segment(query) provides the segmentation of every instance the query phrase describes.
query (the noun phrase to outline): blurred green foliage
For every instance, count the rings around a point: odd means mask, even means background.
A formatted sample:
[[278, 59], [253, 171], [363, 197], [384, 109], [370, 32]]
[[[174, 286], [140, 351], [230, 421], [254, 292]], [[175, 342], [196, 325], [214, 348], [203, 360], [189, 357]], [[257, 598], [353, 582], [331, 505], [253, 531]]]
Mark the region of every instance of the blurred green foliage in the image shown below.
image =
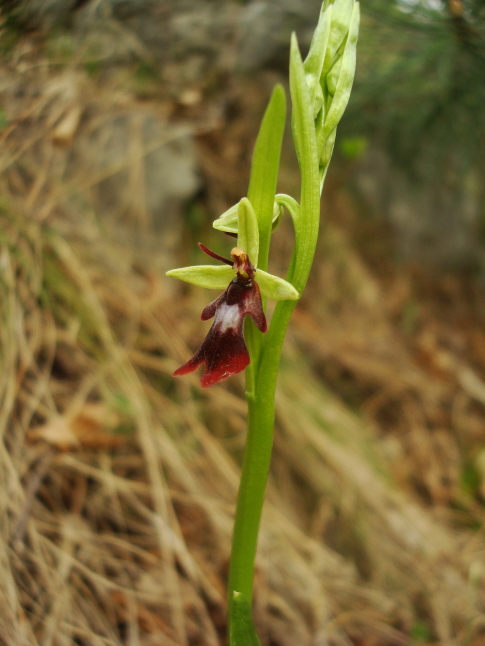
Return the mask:
[[476, 496], [481, 484], [481, 477], [479, 472], [476, 466], [473, 462], [467, 462], [463, 467], [461, 477], [463, 487], [468, 494], [472, 496]]
[[424, 622], [417, 622], [411, 627], [410, 635], [413, 640], [417, 642], [427, 642], [430, 638], [430, 632], [428, 628]]
[[159, 72], [156, 68], [154, 64], [149, 62], [145, 60], [141, 60], [136, 70], [135, 74], [137, 79], [142, 82], [157, 79], [159, 78]]
[[344, 137], [340, 139], [338, 146], [340, 153], [346, 158], [351, 160], [355, 159], [359, 159], [365, 152], [368, 146], [368, 141], [366, 137], [360, 136], [355, 136], [351, 137]]
[[12, 15], [0, 7], [0, 55], [5, 55], [12, 49], [17, 41], [18, 35], [18, 26], [16, 21]]
[[8, 124], [8, 120], [6, 115], [3, 109], [1, 107], [0, 109], [0, 132], [6, 128]]
[[461, 167], [484, 166], [485, 122], [485, 0], [368, 0], [364, 4], [359, 49], [358, 71], [355, 88], [343, 130], [350, 134], [366, 134], [378, 139], [391, 153], [393, 157], [412, 170], [418, 160], [426, 160], [426, 173], [439, 173], [449, 158], [458, 159]]
[[56, 29], [50, 33], [46, 43], [46, 55], [52, 60], [57, 63], [69, 63], [72, 59], [76, 52], [76, 44], [71, 34], [67, 32]]
[[97, 59], [88, 60], [84, 61], [83, 66], [86, 73], [90, 76], [95, 76], [102, 70], [103, 64], [101, 60]]

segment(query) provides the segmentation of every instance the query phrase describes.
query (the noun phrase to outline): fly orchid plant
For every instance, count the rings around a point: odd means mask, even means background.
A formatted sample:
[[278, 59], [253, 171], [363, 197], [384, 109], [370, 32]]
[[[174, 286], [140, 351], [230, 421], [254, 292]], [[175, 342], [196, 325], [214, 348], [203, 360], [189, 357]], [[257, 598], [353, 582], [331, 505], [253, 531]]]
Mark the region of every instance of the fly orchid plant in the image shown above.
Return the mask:
[[[273, 441], [276, 381], [283, 342], [292, 312], [307, 282], [316, 249], [320, 217], [320, 196], [334, 146], [337, 126], [348, 103], [355, 71], [357, 41], [360, 13], [358, 0], [324, 0], [308, 56], [302, 61], [295, 34], [292, 35], [290, 57], [290, 91], [292, 102], [292, 133], [301, 175], [300, 203], [286, 194], [275, 194], [286, 115], [285, 90], [280, 86], [275, 87], [263, 119], [254, 150], [248, 194], [213, 223], [216, 229], [237, 236], [237, 246], [230, 251], [231, 259], [225, 258], [200, 245], [204, 252], [222, 264], [197, 266], [171, 270], [166, 274], [199, 286], [224, 291], [202, 311], [201, 320], [215, 318], [206, 338], [193, 357], [175, 372], [174, 376], [186, 375], [205, 364], [201, 386], [211, 386], [246, 369], [246, 395], [248, 406], [248, 430], [235, 518], [228, 587], [229, 646], [258, 646], [259, 642], [251, 617], [254, 566], [259, 528]], [[291, 215], [295, 232], [294, 248], [285, 280], [267, 272], [271, 234], [285, 210]], [[265, 313], [266, 297], [278, 301], [268, 327]]]

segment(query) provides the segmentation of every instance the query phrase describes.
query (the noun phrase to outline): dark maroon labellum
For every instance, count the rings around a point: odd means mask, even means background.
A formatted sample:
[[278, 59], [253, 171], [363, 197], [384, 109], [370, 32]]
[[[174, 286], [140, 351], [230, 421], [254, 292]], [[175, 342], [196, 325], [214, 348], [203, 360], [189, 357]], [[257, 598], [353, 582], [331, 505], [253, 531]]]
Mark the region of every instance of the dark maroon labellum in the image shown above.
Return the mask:
[[192, 358], [184, 365], [174, 372], [174, 376], [184, 375], [196, 370], [202, 363], [206, 368], [201, 379], [202, 387], [210, 386], [244, 370], [250, 362], [249, 354], [244, 340], [243, 325], [245, 316], [249, 314], [261, 332], [266, 332], [267, 324], [262, 305], [259, 287], [255, 281], [238, 274], [221, 296], [208, 305], [202, 312], [201, 319], [206, 320], [216, 317], [205, 340]]

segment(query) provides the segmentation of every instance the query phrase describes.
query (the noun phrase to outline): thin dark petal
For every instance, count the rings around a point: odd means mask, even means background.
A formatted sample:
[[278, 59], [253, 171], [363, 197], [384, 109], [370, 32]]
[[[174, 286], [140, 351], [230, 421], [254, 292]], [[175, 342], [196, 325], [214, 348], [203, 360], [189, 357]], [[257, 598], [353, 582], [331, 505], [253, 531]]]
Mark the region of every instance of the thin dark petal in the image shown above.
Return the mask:
[[215, 314], [218, 307], [222, 300], [224, 300], [227, 292], [225, 292], [215, 299], [215, 300], [205, 307], [201, 314], [201, 320], [208, 320], [212, 318]]
[[198, 245], [201, 250], [205, 253], [211, 257], [224, 263], [228, 265], [233, 266], [233, 261], [225, 258], [214, 252], [206, 247], [206, 246], [199, 242]]
[[267, 322], [262, 305], [262, 303], [259, 285], [253, 280], [252, 282], [253, 288], [247, 297], [246, 302], [246, 311], [251, 317], [258, 328], [264, 333], [267, 331]]
[[267, 332], [267, 321], [263, 310], [260, 290], [258, 284], [253, 280], [248, 287], [237, 282], [231, 284], [226, 291], [226, 301], [230, 306], [234, 303], [239, 303], [242, 308], [242, 316], [250, 315], [257, 327], [263, 332]]

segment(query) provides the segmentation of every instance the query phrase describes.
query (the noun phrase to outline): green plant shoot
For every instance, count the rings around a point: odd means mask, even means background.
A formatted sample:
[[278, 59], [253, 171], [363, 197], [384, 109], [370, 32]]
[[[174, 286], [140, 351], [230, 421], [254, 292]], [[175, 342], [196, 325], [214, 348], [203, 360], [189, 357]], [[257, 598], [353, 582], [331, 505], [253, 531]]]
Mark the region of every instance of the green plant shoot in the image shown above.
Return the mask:
[[[220, 263], [172, 270], [167, 274], [202, 287], [225, 291], [203, 310], [201, 320], [214, 319], [208, 335], [193, 357], [175, 372], [176, 377], [206, 366], [201, 381], [203, 387], [213, 385], [245, 369], [248, 410], [248, 430], [235, 518], [228, 588], [229, 641], [231, 646], [257, 646], [259, 642], [251, 617], [254, 569], [258, 535], [273, 442], [276, 382], [283, 341], [292, 312], [307, 282], [316, 249], [320, 219], [320, 195], [334, 147], [337, 126], [348, 103], [355, 71], [357, 42], [360, 14], [357, 0], [325, 0], [306, 60], [302, 61], [296, 36], [292, 35], [290, 55], [290, 80], [292, 134], [301, 174], [301, 189], [299, 202], [291, 196], [276, 193], [281, 148], [286, 119], [286, 99], [282, 86], [275, 87], [263, 119], [254, 150], [248, 194], [215, 221], [214, 228], [237, 236], [237, 244], [230, 252], [231, 258], [222, 257], [200, 244], [201, 249]], [[285, 211], [289, 212], [295, 231], [294, 248], [285, 279], [267, 272], [271, 234]], [[266, 321], [265, 304], [267, 298], [278, 301], [269, 326]]]

